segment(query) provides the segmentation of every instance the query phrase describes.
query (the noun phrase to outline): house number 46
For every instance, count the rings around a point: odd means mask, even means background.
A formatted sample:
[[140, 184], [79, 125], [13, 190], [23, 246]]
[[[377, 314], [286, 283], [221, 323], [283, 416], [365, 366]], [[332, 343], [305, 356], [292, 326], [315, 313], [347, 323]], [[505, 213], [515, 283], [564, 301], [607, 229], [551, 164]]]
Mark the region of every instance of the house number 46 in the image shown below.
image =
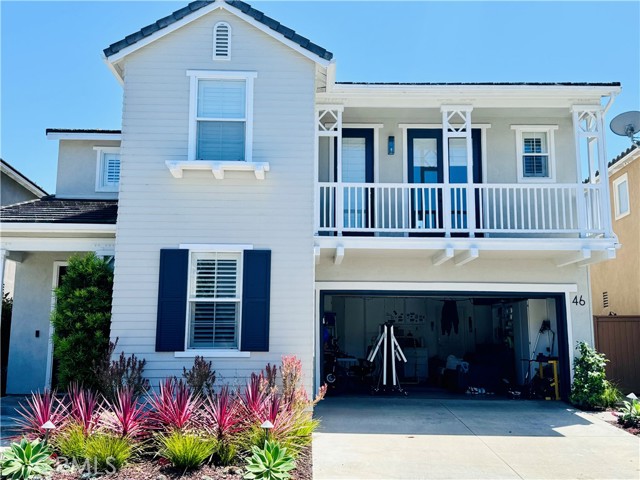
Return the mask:
[[586, 302], [581, 294], [578, 298], [577, 294], [572, 301], [573, 304], [581, 306], [585, 306], [586, 304]]

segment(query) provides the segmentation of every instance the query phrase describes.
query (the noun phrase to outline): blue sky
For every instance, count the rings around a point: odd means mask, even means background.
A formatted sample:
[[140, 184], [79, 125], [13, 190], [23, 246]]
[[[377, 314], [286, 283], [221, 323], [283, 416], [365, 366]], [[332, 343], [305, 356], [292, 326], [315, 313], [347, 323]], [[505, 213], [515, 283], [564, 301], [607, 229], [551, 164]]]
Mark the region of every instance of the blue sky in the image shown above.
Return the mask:
[[[621, 2], [576, 1], [568, 2], [393, 2], [295, 2], [248, 2], [335, 54], [338, 81], [477, 82], [527, 81], [622, 82], [623, 89], [608, 115], [608, 120], [625, 111], [640, 109], [640, 0]], [[51, 193], [55, 190], [57, 142], [45, 139], [45, 128], [120, 128], [122, 89], [100, 58], [102, 49], [125, 36], [183, 6], [189, 2], [122, 1], [104, 2], [6, 2], [1, 2], [1, 136], [0, 153], [3, 158]], [[608, 157], [613, 157], [629, 146], [628, 140], [609, 133], [607, 137]]]

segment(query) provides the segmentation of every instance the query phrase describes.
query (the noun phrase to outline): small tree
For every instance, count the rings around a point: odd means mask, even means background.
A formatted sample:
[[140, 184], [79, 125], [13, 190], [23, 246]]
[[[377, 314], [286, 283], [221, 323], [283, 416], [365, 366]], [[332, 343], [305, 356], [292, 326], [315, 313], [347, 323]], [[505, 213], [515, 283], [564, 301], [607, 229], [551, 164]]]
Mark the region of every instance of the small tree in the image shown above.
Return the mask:
[[93, 366], [101, 360], [109, 347], [109, 341], [113, 280], [113, 274], [108, 264], [93, 253], [72, 256], [69, 261], [66, 273], [62, 278], [59, 287], [55, 289], [56, 306], [52, 314], [54, 352], [54, 356], [58, 362], [58, 387], [64, 389], [72, 382], [77, 382], [86, 387], [96, 387]]
[[616, 387], [607, 380], [606, 375], [605, 368], [608, 361], [603, 353], [599, 353], [585, 342], [578, 342], [578, 349], [580, 353], [580, 357], [576, 357], [574, 361], [574, 380], [572, 386], [570, 399], [573, 404], [582, 408], [591, 409], [600, 409], [609, 407], [614, 405], [618, 399], [619, 393]]

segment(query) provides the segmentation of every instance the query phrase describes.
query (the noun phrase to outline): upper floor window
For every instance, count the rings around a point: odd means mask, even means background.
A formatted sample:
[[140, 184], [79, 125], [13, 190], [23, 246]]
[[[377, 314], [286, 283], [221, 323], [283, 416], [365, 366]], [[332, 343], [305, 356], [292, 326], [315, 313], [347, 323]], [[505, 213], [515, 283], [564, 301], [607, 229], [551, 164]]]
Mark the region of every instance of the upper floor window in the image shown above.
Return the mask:
[[258, 75], [254, 72], [188, 71], [187, 73], [191, 78], [190, 123], [189, 136], [189, 160], [238, 161], [252, 161], [253, 106], [253, 80]]
[[231, 28], [229, 24], [225, 22], [218, 22], [214, 27], [214, 34], [213, 57], [214, 60], [230, 60], [231, 36]]
[[628, 178], [627, 172], [613, 181], [614, 200], [615, 216], [615, 220], [622, 218], [630, 213]]
[[511, 127], [516, 131], [516, 144], [518, 163], [518, 181], [522, 182], [551, 181], [555, 180], [554, 132], [558, 126], [533, 126], [519, 125]]
[[97, 192], [118, 192], [120, 177], [120, 149], [117, 147], [94, 147], [97, 152], [96, 189]]

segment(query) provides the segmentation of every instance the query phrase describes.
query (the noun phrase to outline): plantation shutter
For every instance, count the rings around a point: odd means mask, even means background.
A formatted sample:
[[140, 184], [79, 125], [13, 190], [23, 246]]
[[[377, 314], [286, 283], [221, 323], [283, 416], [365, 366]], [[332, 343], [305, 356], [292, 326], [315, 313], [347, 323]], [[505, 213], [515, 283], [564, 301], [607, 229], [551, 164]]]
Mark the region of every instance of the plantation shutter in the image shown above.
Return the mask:
[[104, 154], [104, 182], [105, 186], [114, 186], [118, 185], [120, 178], [120, 154]]
[[184, 351], [185, 341], [187, 293], [189, 251], [185, 249], [161, 249], [160, 254], [160, 264], [157, 321], [156, 332], [156, 351], [160, 352], [167, 351]]
[[240, 351], [269, 351], [269, 329], [271, 250], [245, 250], [243, 260], [243, 284], [241, 338]]

